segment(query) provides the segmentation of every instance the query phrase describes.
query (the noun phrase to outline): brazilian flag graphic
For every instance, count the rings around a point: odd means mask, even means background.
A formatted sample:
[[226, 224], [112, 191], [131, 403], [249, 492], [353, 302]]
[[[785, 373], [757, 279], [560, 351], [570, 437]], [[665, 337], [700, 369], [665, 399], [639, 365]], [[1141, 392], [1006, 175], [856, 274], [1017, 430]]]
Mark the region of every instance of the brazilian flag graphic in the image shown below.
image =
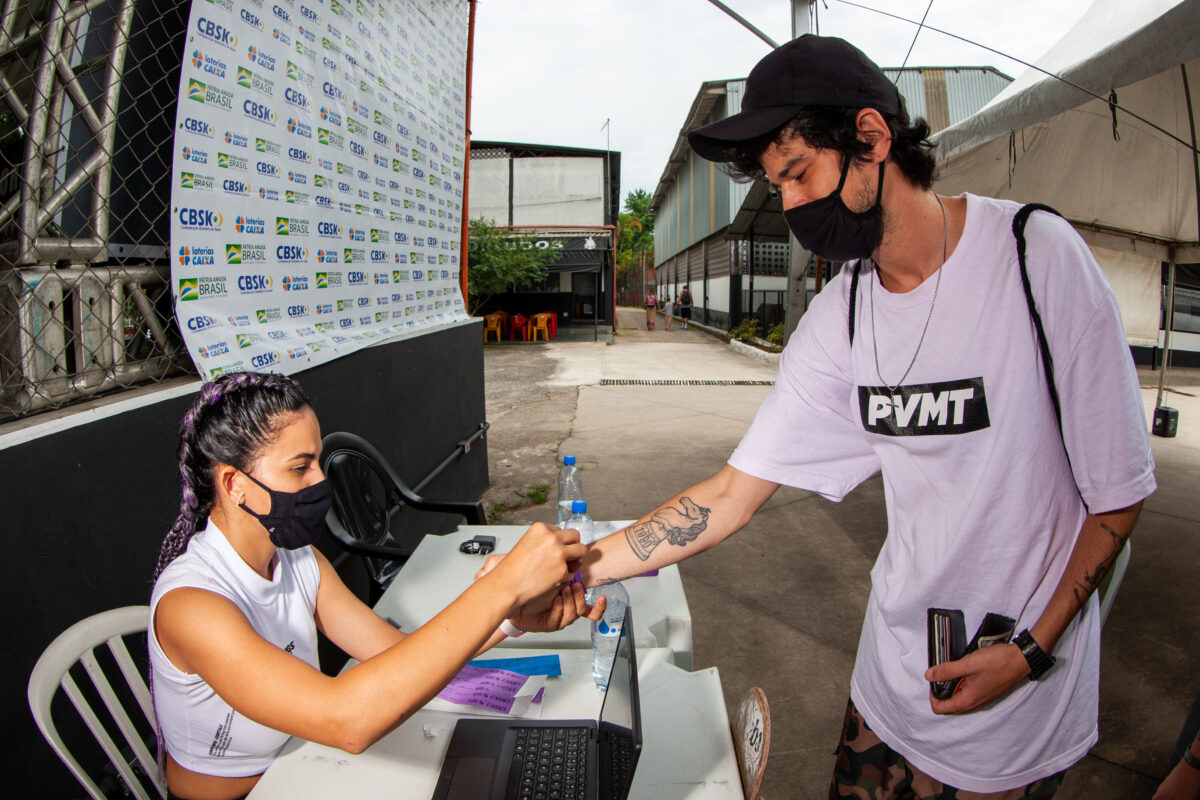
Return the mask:
[[276, 235], [289, 235], [289, 218], [277, 217], [276, 228]]
[[194, 188], [194, 175], [191, 173], [184, 172], [180, 174], [180, 184], [182, 188]]
[[242, 264], [242, 245], [238, 244], [227, 245], [226, 252], [227, 264]]
[[206, 94], [206, 84], [194, 79], [189, 78], [187, 93], [187, 98], [204, 104]]
[[188, 301], [199, 299], [198, 279], [181, 279], [179, 282], [179, 301]]
[[252, 88], [252, 72], [248, 69], [244, 67], [238, 67], [237, 74], [237, 84], [244, 88]]
[[328, 284], [327, 273], [323, 272], [318, 272], [316, 275], [316, 288], [320, 289], [324, 289], [328, 288]]

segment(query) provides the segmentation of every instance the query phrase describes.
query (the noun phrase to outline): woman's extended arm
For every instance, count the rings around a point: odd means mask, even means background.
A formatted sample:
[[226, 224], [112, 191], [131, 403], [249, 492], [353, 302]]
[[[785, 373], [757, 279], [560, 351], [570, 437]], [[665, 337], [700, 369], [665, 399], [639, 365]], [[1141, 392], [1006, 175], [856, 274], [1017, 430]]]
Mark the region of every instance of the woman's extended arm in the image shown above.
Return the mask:
[[234, 604], [214, 593], [192, 588], [172, 590], [159, 600], [155, 621], [157, 636], [169, 658], [183, 671], [197, 673], [240, 714], [269, 727], [354, 753], [360, 752], [424, 705], [492, 638], [502, 620], [518, 607], [561, 583], [568, 575], [567, 562], [580, 558], [585, 551], [575, 532], [553, 530], [542, 524], [531, 529], [492, 576], [477, 582], [428, 623], [405, 637], [382, 620], [373, 621], [348, 606], [346, 598], [335, 591], [330, 604], [318, 610], [319, 622], [336, 642], [361, 635], [363, 641], [350, 647], [362, 655], [375, 648], [385, 648], [336, 677], [330, 677], [261, 638]]

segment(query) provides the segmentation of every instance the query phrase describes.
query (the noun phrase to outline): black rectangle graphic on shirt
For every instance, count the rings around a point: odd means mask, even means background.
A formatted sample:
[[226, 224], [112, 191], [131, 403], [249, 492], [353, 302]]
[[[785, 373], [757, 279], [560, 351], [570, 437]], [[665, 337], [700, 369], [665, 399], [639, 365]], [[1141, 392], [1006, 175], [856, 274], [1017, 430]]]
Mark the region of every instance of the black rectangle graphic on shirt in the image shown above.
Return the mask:
[[983, 377], [934, 383], [901, 386], [894, 389], [882, 386], [858, 386], [860, 416], [864, 429], [868, 432], [891, 436], [952, 435], [980, 430], [990, 426]]

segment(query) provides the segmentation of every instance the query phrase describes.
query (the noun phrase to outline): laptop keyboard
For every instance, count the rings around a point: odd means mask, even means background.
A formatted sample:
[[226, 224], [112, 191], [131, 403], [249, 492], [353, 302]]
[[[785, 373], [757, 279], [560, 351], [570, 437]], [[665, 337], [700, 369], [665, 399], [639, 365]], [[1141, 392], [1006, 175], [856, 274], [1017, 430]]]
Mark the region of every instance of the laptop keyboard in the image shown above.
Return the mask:
[[602, 757], [600, 767], [607, 780], [600, 780], [601, 792], [600, 800], [622, 800], [626, 795], [626, 788], [632, 774], [635, 761], [632, 737], [626, 734], [607, 732], [605, 736], [609, 746], [600, 748], [602, 752], [607, 751], [607, 757]]
[[523, 727], [515, 729], [516, 739], [505, 800], [587, 800], [587, 790], [589, 728], [535, 728]]

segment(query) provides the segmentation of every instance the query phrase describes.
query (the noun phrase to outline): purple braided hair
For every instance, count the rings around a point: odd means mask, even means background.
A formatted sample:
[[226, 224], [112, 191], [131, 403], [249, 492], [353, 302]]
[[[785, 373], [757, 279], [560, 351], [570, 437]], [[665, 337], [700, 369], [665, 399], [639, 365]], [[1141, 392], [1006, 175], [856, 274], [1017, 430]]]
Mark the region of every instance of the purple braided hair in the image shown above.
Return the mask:
[[[182, 498], [178, 517], [163, 541], [153, 577], [156, 581], [169, 564], [185, 551], [191, 538], [206, 521], [215, 499], [214, 468], [219, 464], [228, 464], [244, 471], [249, 468], [263, 448], [271, 444], [290, 416], [311, 404], [297, 382], [287, 376], [270, 373], [241, 372], [221, 376], [203, 385], [195, 401], [182, 418], [179, 427], [178, 456]], [[165, 747], [155, 708], [155, 722], [160, 776], [165, 780]], [[153, 669], [149, 672], [149, 687], [153, 704]]]

